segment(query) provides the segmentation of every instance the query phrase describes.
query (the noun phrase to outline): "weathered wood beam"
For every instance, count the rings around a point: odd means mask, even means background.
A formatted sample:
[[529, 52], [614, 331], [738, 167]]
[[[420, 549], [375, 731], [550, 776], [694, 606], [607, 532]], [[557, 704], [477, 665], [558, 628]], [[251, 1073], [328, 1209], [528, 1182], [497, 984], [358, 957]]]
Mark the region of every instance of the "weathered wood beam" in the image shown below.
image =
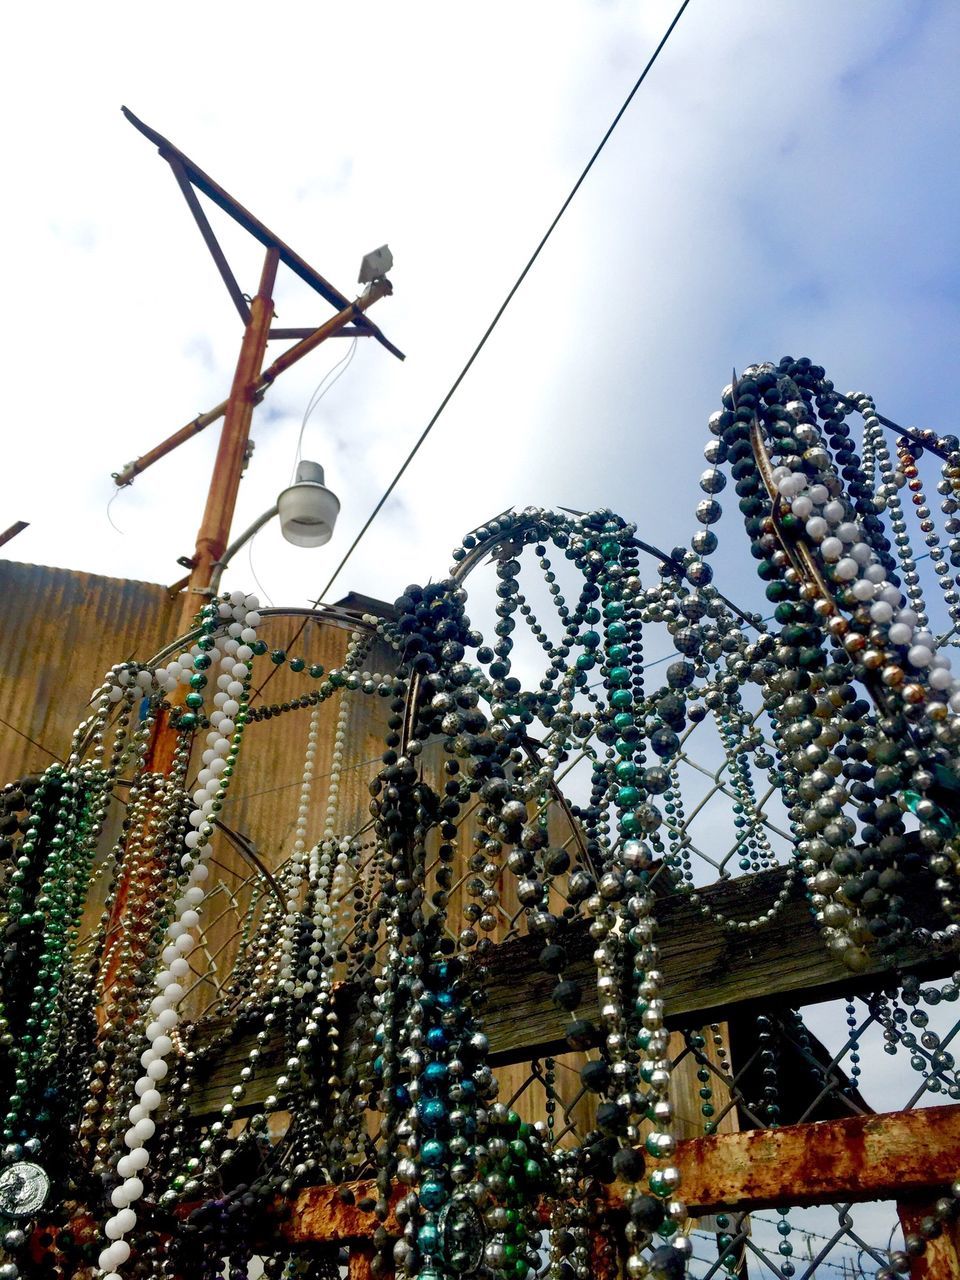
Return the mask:
[[[674, 893], [658, 899], [656, 910], [667, 1022], [672, 1028], [698, 1026], [753, 1007], [799, 1007], [881, 987], [902, 969], [948, 975], [954, 967], [949, 958], [935, 958], [919, 946], [905, 946], [884, 957], [876, 955], [864, 973], [855, 975], [827, 951], [802, 890], [798, 888], [771, 924], [745, 933], [724, 929], [717, 921], [717, 913], [738, 921], [758, 916], [772, 905], [784, 883], [785, 871], [777, 870], [717, 883], [700, 891], [698, 907], [684, 894]], [[541, 970], [536, 959], [542, 945], [537, 939], [521, 938], [500, 945], [486, 962], [493, 976], [483, 1020], [495, 1065], [563, 1051], [565, 1018], [549, 998], [555, 980]], [[595, 980], [594, 946], [584, 921], [569, 930], [567, 948], [572, 962], [565, 975], [581, 982], [589, 993]], [[596, 995], [590, 995], [582, 1008], [585, 1016], [596, 1010]], [[704, 905], [715, 914], [703, 916]]]
[[[753, 1008], [799, 1007], [881, 987], [904, 969], [931, 977], [952, 972], [952, 961], [913, 945], [874, 958], [864, 973], [853, 975], [827, 951], [802, 892], [798, 888], [771, 925], [744, 933], [728, 931], [681, 893], [659, 898], [657, 911], [668, 1023], [672, 1028], [698, 1026]], [[536, 963], [542, 942], [526, 936], [497, 945], [484, 960], [491, 973], [483, 1022], [494, 1067], [565, 1051], [564, 1028], [567, 1018], [550, 1000], [554, 979]], [[230, 1037], [229, 1022], [209, 1021], [202, 1040], [223, 1044], [211, 1075], [198, 1077], [194, 1089], [193, 1114], [205, 1115], [224, 1103], [252, 1044], [252, 1036]], [[774, 902], [786, 874], [780, 869], [716, 884], [700, 891], [700, 904], [738, 921], [761, 914]], [[581, 982], [586, 996], [579, 1012], [588, 1017], [596, 1013], [594, 946], [583, 920], [572, 925], [565, 936], [571, 964], [565, 975]], [[281, 1063], [282, 1046], [279, 1035], [265, 1046], [258, 1076], [249, 1084], [244, 1105], [251, 1108], [270, 1094]], [[344, 1043], [349, 1043], [355, 1008], [351, 985], [345, 984], [338, 996]]]
[[[677, 1162], [682, 1172], [681, 1194], [695, 1217], [721, 1211], [749, 1211], [786, 1204], [806, 1206], [836, 1201], [857, 1202], [922, 1195], [930, 1200], [932, 1191], [951, 1182], [960, 1166], [960, 1104], [694, 1139], [678, 1144]], [[380, 1224], [373, 1212], [357, 1207], [377, 1197], [373, 1183], [349, 1184], [356, 1203], [344, 1205], [336, 1187], [322, 1186], [302, 1190], [293, 1199], [279, 1229], [288, 1241], [300, 1244], [369, 1238]], [[603, 1190], [597, 1207], [614, 1213], [624, 1207], [624, 1187], [616, 1184]], [[392, 1212], [384, 1226], [392, 1233], [399, 1229]]]

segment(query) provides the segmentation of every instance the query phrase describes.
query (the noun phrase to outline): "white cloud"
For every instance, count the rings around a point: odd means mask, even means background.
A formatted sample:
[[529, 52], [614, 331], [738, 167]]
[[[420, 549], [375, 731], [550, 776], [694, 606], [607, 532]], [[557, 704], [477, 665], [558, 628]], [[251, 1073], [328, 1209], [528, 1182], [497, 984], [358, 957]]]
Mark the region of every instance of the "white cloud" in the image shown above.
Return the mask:
[[[16, 197], [6, 205], [8, 309], [7, 466], [18, 477], [9, 516], [33, 521], [9, 552], [23, 558], [158, 580], [176, 577], [175, 557], [191, 550], [216, 443], [216, 427], [155, 467], [113, 503], [120, 539], [103, 518], [114, 470], [227, 393], [240, 326], [167, 168], [118, 113], [123, 101], [193, 157], [346, 292], [352, 289], [361, 253], [387, 239], [396, 253], [395, 297], [378, 304], [375, 318], [410, 357], [403, 366], [367, 340], [308, 428], [305, 453], [322, 459], [345, 505], [337, 540], [319, 553], [297, 553], [266, 530], [256, 544], [260, 575], [275, 597], [300, 600], [315, 593], [451, 383], [673, 14], [673, 6], [569, 3], [547, 5], [289, 6], [273, 28], [254, 5], [168, 6], [160, 23], [121, 5], [19, 11], [19, 57], [3, 92]], [[386, 595], [445, 566], [453, 539], [509, 502], [618, 507], [666, 544], [690, 535], [705, 420], [733, 363], [804, 351], [853, 381], [946, 429], [949, 408], [931, 371], [956, 341], [956, 260], [948, 198], [956, 185], [955, 94], [949, 57], [957, 10], [931, 3], [921, 17], [895, 3], [751, 6], [742, 0], [719, 6], [693, 3], [557, 232], [409, 473], [338, 583]], [[311, 389], [345, 348], [336, 342], [279, 381], [255, 422], [256, 453], [240, 496], [235, 527], [248, 523], [287, 481], [298, 424]], [[282, 280], [276, 298], [282, 324], [302, 324], [329, 314], [298, 281]], [[246, 290], [255, 289], [260, 251], [220, 217], [214, 221]], [[724, 538], [740, 551], [736, 512]]]

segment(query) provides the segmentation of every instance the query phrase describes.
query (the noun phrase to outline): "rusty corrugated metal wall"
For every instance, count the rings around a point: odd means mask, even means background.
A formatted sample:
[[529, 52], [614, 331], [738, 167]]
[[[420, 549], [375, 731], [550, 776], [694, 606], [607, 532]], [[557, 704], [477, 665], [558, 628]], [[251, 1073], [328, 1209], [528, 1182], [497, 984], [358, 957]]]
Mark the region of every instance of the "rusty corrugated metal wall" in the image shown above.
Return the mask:
[[111, 665], [125, 659], [147, 659], [169, 637], [175, 606], [163, 586], [0, 560], [0, 783], [40, 770], [68, 753], [72, 732], [84, 717], [87, 699]]
[[[46, 567], [0, 561], [0, 784], [45, 767], [68, 753], [72, 733], [87, 713], [87, 701], [107, 670], [117, 661], [149, 659], [172, 639], [180, 606], [163, 586]], [[223, 816], [228, 823], [252, 839], [272, 869], [287, 855], [296, 811], [309, 712], [300, 710], [250, 726], [241, 772]], [[360, 762], [379, 759], [387, 712], [384, 698], [353, 697], [347, 757]], [[295, 650], [310, 663], [320, 662], [328, 669], [342, 661], [350, 629], [310, 621]], [[346, 770], [339, 790], [344, 823], [365, 821], [369, 799], [367, 784], [377, 765], [366, 770], [362, 767]], [[316, 682], [283, 667], [267, 686], [266, 701], [280, 703], [310, 691]], [[323, 708], [317, 759], [315, 796], [323, 795], [323, 779], [329, 771], [336, 702]], [[295, 626], [287, 619], [268, 619], [261, 632], [270, 647], [282, 646]], [[375, 667], [377, 654], [373, 652], [367, 665]]]

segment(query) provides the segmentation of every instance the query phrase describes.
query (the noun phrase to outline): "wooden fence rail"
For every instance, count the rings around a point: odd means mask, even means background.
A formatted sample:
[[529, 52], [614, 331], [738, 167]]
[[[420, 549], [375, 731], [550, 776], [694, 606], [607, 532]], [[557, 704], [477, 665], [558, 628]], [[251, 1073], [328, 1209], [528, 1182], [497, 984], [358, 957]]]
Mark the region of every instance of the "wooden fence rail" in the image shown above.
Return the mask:
[[[883, 957], [875, 956], [864, 973], [853, 975], [827, 951], [799, 887], [771, 924], [745, 934], [726, 930], [679, 892], [658, 900], [658, 938], [665, 978], [664, 997], [670, 1027], [698, 1027], [752, 1008], [799, 1007], [879, 988], [905, 970], [928, 977], [947, 976], [954, 967], [950, 957], [939, 957], [918, 946], [904, 946]], [[550, 992], [556, 980], [541, 970], [536, 959], [542, 944], [536, 938], [521, 937], [496, 945], [484, 960], [491, 973], [483, 1025], [489, 1040], [491, 1066], [503, 1066], [566, 1051], [564, 1014], [552, 1003]], [[231, 1035], [232, 1021], [211, 1019], [204, 1026], [203, 1040], [221, 1045], [212, 1069], [196, 1080], [192, 1108], [197, 1118], [216, 1111], [225, 1100], [253, 1044], [253, 1033]], [[782, 888], [785, 873], [780, 869], [715, 884], [701, 891], [700, 902], [735, 919], [746, 919], [767, 909]], [[587, 994], [594, 986], [593, 944], [583, 920], [571, 926], [566, 938], [570, 965], [565, 975], [580, 981]], [[252, 1109], [271, 1093], [285, 1053], [280, 1033], [264, 1046], [258, 1075], [249, 1085], [244, 1105]], [[355, 994], [349, 982], [339, 989], [338, 999], [344, 1042], [348, 1044], [356, 1010]], [[580, 1012], [589, 1017], [589, 995]]]

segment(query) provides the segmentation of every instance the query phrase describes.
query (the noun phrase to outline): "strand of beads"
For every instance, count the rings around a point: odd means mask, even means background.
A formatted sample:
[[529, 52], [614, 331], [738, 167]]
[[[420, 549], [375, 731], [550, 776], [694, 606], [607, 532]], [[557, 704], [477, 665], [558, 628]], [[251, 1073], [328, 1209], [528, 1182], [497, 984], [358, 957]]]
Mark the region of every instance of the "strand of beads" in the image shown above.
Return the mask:
[[[920, 816], [925, 846], [933, 852], [945, 908], [953, 911], [955, 894], [949, 854], [941, 851], [953, 828], [927, 793], [935, 776], [930, 766], [950, 760], [953, 730], [949, 715], [957, 683], [929, 633], [920, 629], [922, 601], [900, 527], [895, 527], [912, 609], [902, 600], [877, 518], [866, 510], [863, 484], [851, 477], [852, 511], [816, 426], [812, 402], [815, 398], [842, 457], [845, 478], [856, 476], [855, 456], [837, 427], [836, 398], [821, 371], [804, 362], [783, 361], [781, 377], [754, 372], [724, 393], [730, 407], [715, 423], [747, 490], [741, 503], [751, 533], [760, 535], [761, 571], [773, 580], [767, 591], [794, 614], [781, 638], [786, 667], [798, 665], [789, 652], [799, 641], [805, 646], [797, 655], [815, 684], [839, 684], [849, 715], [827, 715], [825, 750], [877, 732], [892, 786], [882, 779], [886, 795], [898, 787], [902, 803]], [[810, 807], [799, 792], [796, 817], [814, 835], [830, 829], [824, 852], [848, 842], [856, 829], [842, 812], [846, 791], [828, 785], [826, 793]], [[862, 967], [865, 953], [860, 945], [878, 925], [884, 933], [903, 929], [902, 919], [885, 921], [876, 912], [870, 922], [838, 921], [830, 938], [848, 961]], [[768, 476], [781, 508], [777, 521], [764, 514], [763, 486], [751, 431], [758, 419], [771, 451], [783, 457]], [[900, 823], [896, 807], [885, 802], [875, 806], [882, 825], [868, 824], [866, 835], [877, 875], [884, 873], [891, 855], [879, 848], [886, 827]], [[813, 888], [839, 918], [848, 909], [849, 893], [858, 887], [831, 868]], [[808, 772], [809, 708], [801, 697], [786, 730], [801, 773]], [[896, 488], [871, 401], [855, 397], [866, 416], [866, 430], [885, 476], [886, 503], [889, 509]], [[789, 563], [794, 539], [812, 550], [831, 594], [823, 597], [820, 584], [806, 581]], [[884, 715], [859, 725], [862, 714], [845, 680], [844, 665], [867, 685]], [[903, 752], [900, 741], [908, 723], [931, 751]], [[826, 666], [822, 649], [825, 623], [828, 635], [844, 646], [833, 667]], [[779, 386], [788, 381], [795, 396], [781, 408]]]
[[[11, 987], [12, 974], [6, 964], [2, 982], [3, 1028], [10, 1028], [9, 1010], [16, 1004], [19, 1035], [8, 1038], [13, 1064], [13, 1086], [5, 1119], [5, 1163], [43, 1153], [60, 1194], [68, 1193], [78, 1172], [71, 1143], [83, 1134], [83, 1121], [78, 1134], [73, 1109], [79, 1110], [84, 1087], [80, 1029], [92, 1014], [93, 984], [78, 975], [72, 963], [91, 868], [120, 761], [143, 736], [128, 734], [133, 692], [122, 688], [129, 678], [127, 668], [114, 668], [94, 696], [98, 708], [74, 739], [67, 763], [50, 768], [37, 787], [16, 870], [9, 880], [5, 934], [8, 946], [15, 941], [21, 963], [19, 977], [31, 984], [21, 997]], [[110, 767], [103, 767], [107, 721], [118, 702]], [[24, 1243], [24, 1232], [8, 1232], [5, 1241], [10, 1249]], [[82, 743], [94, 743], [90, 762], [82, 763]], [[13, 1261], [4, 1265], [8, 1280], [18, 1273]]]
[[[671, 1064], [663, 1019], [662, 980], [654, 928], [654, 897], [644, 874], [648, 857], [634, 837], [656, 829], [661, 815], [637, 783], [656, 774], [651, 769], [642, 774], [643, 749], [638, 729], [643, 706], [641, 686], [632, 681], [624, 660], [629, 657], [630, 617], [621, 578], [614, 570], [622, 567], [619, 542], [611, 536], [599, 545], [605, 568], [604, 597], [605, 649], [611, 705], [616, 714], [634, 720], [633, 732], [624, 719], [616, 748], [622, 759], [632, 761], [638, 771], [634, 782], [615, 791], [620, 862], [600, 879], [600, 895], [594, 907], [593, 937], [603, 938], [608, 932], [602, 905], [604, 894], [619, 900], [620, 933], [633, 949], [633, 981], [636, 993], [632, 1017], [622, 1024], [619, 1003], [613, 999], [613, 974], [609, 970], [618, 955], [602, 944], [597, 953], [601, 1007], [609, 1028], [605, 1044], [611, 1077], [606, 1124], [628, 1140], [614, 1156], [614, 1169], [637, 1184], [644, 1166], [632, 1144], [637, 1141], [639, 1119], [645, 1113], [654, 1123], [644, 1146], [657, 1165], [648, 1175], [649, 1195], [635, 1190], [631, 1198], [631, 1251], [626, 1264], [629, 1276], [671, 1280], [683, 1274], [690, 1241], [681, 1229], [686, 1216], [685, 1204], [676, 1197], [681, 1175], [671, 1159], [675, 1149], [669, 1093]], [[649, 745], [663, 759], [679, 749], [679, 740], [673, 730], [656, 730]], [[657, 701], [668, 723], [675, 720], [679, 710], [665, 693]], [[632, 1071], [631, 1051], [635, 1045], [641, 1052], [637, 1075]], [[667, 1243], [654, 1247], [647, 1257], [642, 1251], [657, 1235]], [[608, 520], [603, 532], [614, 535], [617, 526]], [[633, 1083], [646, 1085], [647, 1095], [640, 1094]]]
[[[953, 436], [949, 440], [951, 451], [941, 466], [941, 477], [937, 484], [937, 491], [941, 498], [941, 510], [944, 516], [944, 530], [948, 536], [949, 562], [952, 569], [960, 569], [960, 521], [957, 514], [960, 509], [958, 498], [960, 490], [960, 443]], [[955, 574], [950, 582], [944, 584], [944, 596], [956, 624], [957, 619], [954, 615], [960, 612], [960, 592], [956, 589], [960, 583], [960, 574]]]
[[[747, 506], [764, 503], [748, 434], [755, 414], [765, 419], [781, 480], [803, 473], [758, 535], [769, 584], [783, 588], [779, 635], [749, 641], [697, 566], [713, 533], [673, 556], [656, 588], [641, 588], [634, 529], [603, 510], [570, 519], [540, 512], [505, 517], [472, 538], [471, 552], [494, 552], [499, 600], [494, 648], [472, 631], [457, 577], [404, 593], [394, 623], [377, 627], [399, 652], [395, 678], [364, 671], [358, 644], [318, 690], [263, 713], [319, 704], [341, 690], [327, 810], [319, 845], [307, 839], [313, 792], [302, 791], [292, 864], [281, 877], [285, 900], [265, 909], [225, 1000], [257, 1041], [232, 1093], [237, 1102], [260, 1062], [278, 1046], [284, 1063], [277, 1087], [242, 1139], [227, 1144], [233, 1113], [224, 1109], [194, 1154], [186, 1136], [189, 1093], [212, 1056], [182, 1025], [178, 999], [154, 1011], [157, 1029], [138, 1077], [177, 1058], [175, 1114], [161, 1136], [166, 1168], [140, 1155], [157, 1114], [149, 1082], [118, 1136], [112, 1112], [104, 1136], [127, 1144], [134, 1165], [121, 1163], [121, 1202], [128, 1182], [210, 1199], [181, 1235], [205, 1237], [197, 1273], [214, 1277], [225, 1254], [235, 1272], [252, 1243], [229, 1226], [278, 1190], [285, 1196], [320, 1164], [336, 1180], [377, 1167], [378, 1266], [389, 1268], [387, 1229], [394, 1179], [403, 1183], [395, 1261], [406, 1276], [449, 1277], [468, 1269], [452, 1246], [469, 1238], [498, 1276], [515, 1280], [530, 1266], [538, 1234], [533, 1207], [536, 1193], [582, 1195], [594, 1177], [619, 1174], [637, 1190], [630, 1200], [630, 1276], [673, 1277], [684, 1270], [684, 1206], [677, 1193], [662, 966], [650, 878], [654, 854], [668, 847], [696, 904], [692, 839], [683, 796], [690, 728], [712, 715], [724, 756], [722, 792], [734, 802], [735, 844], [751, 868], [772, 861], [753, 776], [774, 765], [739, 693], [754, 681], [768, 703], [776, 763], [771, 779], [784, 798], [811, 880], [811, 902], [828, 928], [843, 927], [856, 947], [882, 916], [874, 890], [897, 897], [898, 882], [880, 876], [909, 869], [899, 792], [924, 767], [952, 763], [951, 743], [915, 716], [898, 729], [855, 696], [856, 655], [836, 647], [788, 552], [810, 550], [844, 620], [878, 598], [856, 582], [832, 570], [864, 544], [890, 587], [896, 586], [862, 494], [842, 494], [856, 465], [820, 374], [800, 368], [782, 377], [765, 365], [731, 391], [731, 440], [717, 440], [716, 467], [731, 460]], [[498, 1104], [482, 1029], [486, 957], [513, 895], [512, 874], [522, 911], [505, 926], [535, 936], [574, 1044], [596, 1044], [597, 1028], [577, 1013], [582, 994], [568, 964], [569, 923], [589, 925], [599, 992], [601, 1060], [584, 1069], [584, 1083], [600, 1095], [597, 1132], [566, 1156]], [[248, 668], [260, 645], [244, 597], [216, 603], [209, 630], [159, 677], [165, 688], [188, 685], [182, 740], [213, 711], [188, 816], [174, 792], [139, 777], [133, 795], [137, 827], [165, 849], [182, 821], [191, 828], [177, 850], [178, 904], [163, 943], [163, 994], [176, 985], [197, 926], [207, 876], [198, 875], [247, 715]], [[363, 884], [354, 886], [354, 846], [339, 838], [336, 803], [346, 761], [348, 694], [355, 690], [392, 697], [386, 749], [374, 790], [375, 841]], [[589, 801], [577, 790], [579, 824], [562, 847], [551, 847], [551, 809], [565, 760], [576, 751], [588, 757]], [[465, 860], [477, 916], [457, 940], [445, 925], [457, 849], [476, 804], [476, 839]], [[554, 645], [520, 587], [520, 560], [533, 547], [564, 630]], [[336, 1067], [330, 980], [345, 957], [356, 979], [351, 1044]], [[679, 653], [659, 687], [645, 685], [642, 632], [647, 621], [666, 627]], [[905, 1048], [924, 1051], [923, 1077], [956, 1088], [956, 1075], [926, 1028], [912, 1022]], [[521, 685], [518, 614], [547, 658], [539, 690]], [[585, 584], [575, 609], [567, 607], [546, 543], [561, 550]], [[71, 854], [50, 886], [67, 920], [84, 870]], [[180, 1260], [165, 1256], [141, 1225], [138, 1273], [170, 1275]], [[105, 696], [123, 716], [145, 684], [118, 671]], [[282, 1143], [269, 1150], [265, 1117], [289, 1100], [298, 1114]], [[241, 1194], [229, 1181], [236, 1148], [263, 1169]], [[571, 1259], [587, 1275], [586, 1207], [576, 1206]], [[111, 1216], [110, 1233], [125, 1247], [139, 1196], [131, 1197]], [[78, 791], [63, 814], [80, 836], [94, 816]], [[830, 527], [818, 542], [800, 526], [805, 498]], [[315, 714], [308, 729], [304, 781], [312, 782], [320, 722]], [[843, 504], [841, 525], [832, 526], [823, 511], [833, 500]], [[443, 773], [434, 781], [427, 743], [444, 756]], [[830, 535], [842, 543], [838, 561], [819, 552]], [[346, 900], [353, 893], [355, 933], [345, 935]], [[839, 527], [858, 521], [856, 539], [844, 543]], [[951, 846], [935, 848], [947, 879]], [[641, 1126], [649, 1111], [655, 1127], [644, 1147]], [[830, 471], [824, 437], [833, 442], [838, 466]], [[367, 1132], [371, 1110], [381, 1115], [379, 1135]], [[938, 793], [917, 783], [918, 806]], [[331, 1119], [311, 1108], [329, 1096]], [[461, 969], [457, 943], [475, 953]], [[722, 487], [710, 478], [709, 504]], [[920, 811], [924, 832], [935, 815]]]
[[[341, 779], [349, 727], [350, 699], [342, 695], [334, 733], [323, 834], [310, 880], [318, 885], [315, 903], [313, 946], [328, 979], [332, 976], [340, 929], [340, 903], [353, 882], [349, 863], [350, 841], [337, 841], [337, 828]], [[364, 638], [355, 632], [350, 642], [359, 649]]]
[[[299, 1022], [298, 1011], [311, 983], [309, 973], [304, 975], [301, 955], [303, 911], [309, 899], [312, 877], [307, 867], [313, 856], [308, 851], [308, 833], [320, 714], [319, 702], [312, 710], [309, 722], [290, 857], [286, 861], [279, 883], [285, 912], [278, 920], [264, 921], [264, 932], [278, 924], [279, 943], [271, 968], [270, 1024], [264, 1018], [264, 1029], [255, 1039], [255, 1045], [230, 1092], [230, 1108], [241, 1105], [255, 1076], [272, 1019], [282, 1014], [286, 1024], [287, 1055], [273, 1084], [270, 1109], [282, 1099], [285, 1105], [297, 1108], [302, 1091], [301, 1070], [304, 1049], [297, 1027]], [[227, 1146], [233, 1139], [227, 1117], [212, 1126], [200, 1145], [203, 1167], [195, 1172], [194, 1178], [212, 1195], [222, 1177], [224, 1166], [235, 1156], [237, 1148]], [[256, 1142], [260, 1125], [248, 1129], [243, 1145]], [[226, 687], [228, 695], [237, 691]]]
[[[140, 1059], [143, 1072], [133, 1087], [137, 1100], [129, 1110], [130, 1127], [123, 1136], [128, 1152], [118, 1160], [116, 1172], [122, 1180], [109, 1196], [115, 1211], [103, 1224], [108, 1243], [99, 1255], [99, 1265], [104, 1275], [116, 1280], [118, 1269], [130, 1258], [131, 1247], [126, 1237], [137, 1225], [135, 1205], [145, 1191], [142, 1175], [150, 1163], [149, 1142], [157, 1129], [153, 1116], [162, 1102], [159, 1086], [168, 1073], [167, 1057], [174, 1051], [173, 1035], [180, 1021], [177, 1006], [185, 992], [184, 981], [190, 971], [187, 957], [193, 948], [209, 871], [207, 863], [211, 850], [212, 818], [222, 807], [242, 739], [242, 712], [249, 684], [249, 662], [253, 655], [244, 631], [252, 631], [255, 639], [256, 599], [236, 592], [228, 601], [213, 602], [201, 612], [201, 633], [211, 641], [222, 623], [232, 615], [222, 649], [244, 665], [245, 678], [240, 685], [238, 702], [232, 681], [213, 698], [216, 709], [210, 716], [211, 724], [221, 735], [210, 748], [211, 754], [197, 778], [199, 785], [192, 796], [197, 807], [190, 815], [191, 830], [185, 837], [181, 864], [186, 874], [185, 889], [176, 904], [177, 918], [166, 927], [167, 943], [160, 956], [164, 966], [154, 980], [159, 993], [151, 1002], [144, 1036], [148, 1044]], [[185, 727], [191, 730], [196, 722], [194, 697], [202, 697], [198, 681], [186, 701], [193, 719]], [[214, 644], [198, 645], [197, 657], [208, 656]], [[200, 676], [209, 664], [202, 661], [199, 669], [195, 669]], [[187, 662], [181, 659], [180, 668], [187, 674]]]
[[904, 476], [924, 540], [939, 589], [943, 595], [948, 614], [955, 624], [960, 619], [960, 598], [952, 588], [950, 580], [950, 568], [933, 521], [914, 453], [905, 437], [897, 439], [898, 472]]
[[[350, 700], [345, 690], [341, 695], [333, 741], [323, 832], [320, 842], [312, 848], [310, 862], [311, 910], [311, 928], [307, 966], [302, 983], [302, 994], [310, 1005], [303, 1030], [303, 1038], [297, 1042], [296, 1053], [303, 1069], [303, 1054], [312, 1049], [316, 1052], [316, 1039], [322, 1029], [324, 1040], [319, 1049], [325, 1072], [322, 1084], [330, 1090], [329, 1099], [335, 1107], [340, 1099], [331, 1082], [339, 1048], [336, 1016], [332, 996], [338, 914], [331, 901], [336, 883], [335, 872], [346, 860], [346, 851], [337, 847], [336, 830], [339, 808], [339, 790], [350, 711]], [[326, 1143], [319, 1129], [315, 1135], [315, 1150], [319, 1156], [326, 1157]], [[311, 1097], [311, 1102], [315, 1107], [321, 1099]]]
[[312, 710], [309, 722], [307, 740], [291, 854], [284, 868], [281, 887], [285, 900], [285, 913], [280, 931], [280, 945], [277, 963], [277, 989], [293, 997], [297, 989], [294, 971], [294, 965], [298, 924], [303, 904], [304, 888], [307, 879], [308, 867], [313, 855], [308, 851], [306, 838], [311, 804], [311, 796], [320, 710], [319, 705]]
[[922, 589], [911, 549], [909, 535], [898, 490], [907, 477], [895, 467], [878, 419], [873, 399], [864, 393], [854, 393], [849, 397], [856, 402], [863, 419], [865, 436], [869, 436], [880, 471], [880, 482], [878, 489], [893, 531], [897, 557], [900, 563], [903, 584], [911, 606], [917, 615], [917, 624], [925, 630], [928, 623]]

